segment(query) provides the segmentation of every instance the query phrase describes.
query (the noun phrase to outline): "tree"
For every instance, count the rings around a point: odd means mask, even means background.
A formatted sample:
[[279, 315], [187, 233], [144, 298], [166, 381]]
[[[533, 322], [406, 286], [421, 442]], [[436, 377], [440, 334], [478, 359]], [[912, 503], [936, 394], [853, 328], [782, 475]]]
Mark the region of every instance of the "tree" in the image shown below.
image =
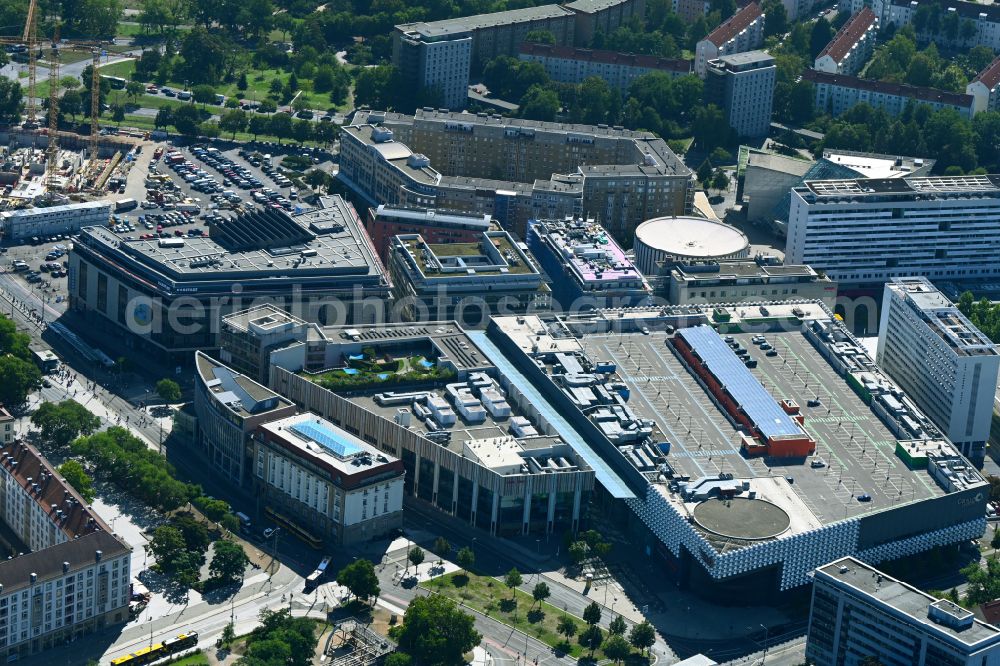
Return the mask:
[[185, 542], [187, 550], [196, 554], [202, 559], [207, 552], [211, 539], [204, 523], [196, 519], [190, 513], [184, 513], [174, 517], [171, 521], [171, 525], [180, 531]]
[[87, 503], [92, 502], [95, 496], [91, 478], [85, 471], [82, 465], [77, 460], [68, 460], [58, 468], [60, 474], [81, 496]]
[[168, 378], [165, 378], [158, 381], [155, 387], [156, 392], [163, 401], [168, 403], [180, 401], [181, 396], [181, 391], [179, 385], [175, 381]]
[[164, 106], [158, 109], [154, 121], [154, 128], [165, 128], [174, 123], [172, 107]]
[[227, 648], [236, 639], [234, 626], [232, 620], [224, 626], [220, 641], [222, 647]]
[[524, 40], [526, 42], [532, 42], [553, 45], [557, 44], [555, 36], [551, 31], [535, 29], [528, 32]]
[[249, 560], [242, 545], [228, 540], [223, 539], [215, 542], [213, 549], [213, 556], [209, 566], [210, 575], [215, 579], [229, 582], [242, 579]]
[[59, 111], [64, 114], [68, 114], [75, 120], [76, 115], [82, 113], [82, 99], [79, 90], [72, 89], [64, 92], [59, 103]]
[[290, 114], [282, 112], [278, 112], [271, 116], [268, 123], [268, 131], [279, 139], [279, 145], [282, 138], [289, 138], [292, 134], [292, 118]]
[[440, 536], [435, 539], [434, 546], [434, 550], [439, 556], [443, 556], [449, 554], [451, 550], [451, 545], [448, 540], [441, 536]]
[[629, 640], [632, 645], [644, 653], [655, 643], [656, 638], [653, 626], [647, 620], [633, 626], [629, 636]]
[[115, 104], [111, 106], [112, 115], [112, 119], [118, 126], [124, 121], [125, 117], [125, 111], [123, 106], [119, 104]]
[[191, 105], [185, 105], [175, 109], [172, 114], [172, 122], [175, 128], [182, 134], [189, 136], [193, 136], [197, 135], [201, 118], [198, 109]]
[[538, 85], [532, 85], [520, 100], [520, 115], [524, 118], [542, 121], [554, 121], [560, 107], [558, 96], [555, 91]]
[[0, 357], [0, 403], [9, 406], [16, 406], [24, 403], [29, 393], [39, 386], [41, 378], [38, 368], [32, 363], [10, 355]]
[[134, 103], [139, 99], [137, 98], [145, 92], [145, 88], [141, 82], [132, 80], [128, 82], [126, 85], [125, 91], [128, 98]]
[[[33, 361], [32, 354], [29, 346], [32, 338], [28, 334], [18, 331], [15, 323], [10, 319], [0, 314], [0, 352], [11, 355], [25, 361]], [[0, 78], [0, 83], [4, 80]]]
[[586, 543], [583, 541], [574, 541], [569, 546], [567, 550], [569, 557], [574, 564], [579, 564], [587, 558], [588, 554], [588, 549]]
[[475, 630], [472, 616], [460, 611], [453, 600], [443, 595], [433, 595], [428, 597], [417, 597], [408, 606], [401, 627], [392, 631], [392, 636], [397, 642], [401, 650], [409, 654], [418, 663], [445, 666], [457, 666], [464, 663], [463, 655], [481, 642], [483, 636]]
[[198, 84], [192, 88], [192, 101], [203, 105], [210, 104], [215, 102], [216, 89], [211, 84]]
[[384, 666], [412, 666], [412, 657], [404, 652], [396, 651], [387, 656], [384, 662]]
[[545, 582], [539, 582], [533, 587], [532, 594], [533, 600], [538, 603], [540, 608], [542, 602], [548, 598], [551, 594], [549, 587]]
[[171, 525], [162, 525], [154, 529], [149, 541], [148, 549], [157, 561], [157, 563], [167, 571], [174, 570], [177, 559], [186, 549], [186, 543], [180, 530]]
[[631, 653], [631, 646], [627, 640], [621, 635], [616, 634], [612, 634], [604, 644], [603, 649], [605, 655], [616, 663], [620, 663], [628, 657]]
[[583, 618], [586, 623], [591, 626], [594, 626], [600, 623], [602, 615], [601, 606], [595, 601], [588, 605], [585, 609], [583, 614]]
[[834, 35], [833, 29], [829, 22], [824, 17], [820, 17], [813, 25], [810, 35], [810, 59], [815, 59], [830, 41]]
[[380, 593], [380, 586], [372, 562], [366, 559], [361, 558], [344, 567], [338, 574], [336, 579], [338, 583], [348, 588], [351, 594], [365, 601], [377, 599]]
[[90, 412], [83, 405], [72, 400], [66, 400], [59, 403], [43, 402], [31, 416], [31, 422], [40, 429], [42, 438], [56, 446], [61, 448], [69, 445], [72, 440], [81, 435], [90, 435], [100, 427], [101, 422], [99, 418]]
[[456, 558], [456, 562], [463, 571], [468, 571], [474, 566], [475, 560], [474, 552], [469, 547], [463, 547], [458, 552]]
[[184, 74], [193, 84], [204, 83], [216, 83], [221, 79], [228, 59], [234, 50], [225, 37], [220, 33], [207, 31], [203, 28], [197, 27], [186, 34], [181, 45], [180, 53], [184, 61]]
[[712, 181], [712, 188], [720, 191], [724, 191], [728, 189], [730, 181], [724, 170], [720, 169], [715, 172]]
[[236, 662], [240, 666], [307, 666], [313, 663], [313, 657], [318, 640], [315, 621], [306, 617], [292, 618], [288, 608], [278, 611], [262, 610], [259, 617], [260, 623], [247, 638], [247, 648], [242, 659]]
[[425, 560], [425, 553], [420, 547], [415, 545], [408, 551], [407, 556], [408, 563], [412, 564], [416, 569]]
[[246, 73], [241, 71], [237, 80], [237, 89], [242, 92], [248, 90], [248, 83]]
[[716, 147], [728, 144], [731, 132], [722, 110], [713, 104], [694, 108], [692, 123], [692, 133], [697, 144], [706, 151], [710, 151]]
[[255, 140], [259, 134], [266, 134], [268, 130], [269, 120], [267, 116], [256, 114], [250, 116], [248, 123], [248, 130], [253, 135]]
[[556, 629], [559, 634], [564, 636], [567, 640], [576, 634], [578, 629], [576, 622], [568, 615], [563, 614], [558, 620]]
[[516, 567], [510, 570], [505, 576], [504, 582], [507, 587], [512, 590], [512, 599], [515, 599], [515, 590], [523, 581], [523, 577]]
[[247, 115], [242, 109], [231, 109], [222, 116], [219, 122], [220, 129], [230, 133], [234, 139], [237, 132], [241, 132], [247, 128], [248, 122]]
[[611, 635], [619, 636], [623, 636], [628, 629], [627, 625], [621, 615], [617, 615], [611, 622], [609, 625], [608, 630]]
[[787, 11], [783, 3], [776, 0], [772, 0], [764, 4], [764, 11], [766, 12], [764, 28], [764, 33], [765, 37], [782, 35], [788, 30], [788, 24]]
[[600, 628], [595, 625], [590, 625], [579, 636], [579, 643], [590, 650], [590, 656], [593, 657], [594, 651], [600, 646], [603, 641], [604, 635]]

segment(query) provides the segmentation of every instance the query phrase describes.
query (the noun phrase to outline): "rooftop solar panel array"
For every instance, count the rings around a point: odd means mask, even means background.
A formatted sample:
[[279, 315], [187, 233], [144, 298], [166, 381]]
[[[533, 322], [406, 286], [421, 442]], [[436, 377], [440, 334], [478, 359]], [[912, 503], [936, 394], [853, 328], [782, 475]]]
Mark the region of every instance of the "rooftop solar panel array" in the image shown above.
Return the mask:
[[344, 458], [361, 452], [363, 449], [347, 439], [345, 435], [340, 435], [325, 426], [311, 422], [301, 422], [290, 426], [290, 429], [305, 438], [313, 441], [321, 445], [339, 458]]
[[686, 341], [716, 379], [728, 392], [756, 426], [765, 439], [783, 436], [804, 434], [800, 427], [781, 407], [726, 343], [714, 328], [705, 325], [681, 329], [676, 334]]

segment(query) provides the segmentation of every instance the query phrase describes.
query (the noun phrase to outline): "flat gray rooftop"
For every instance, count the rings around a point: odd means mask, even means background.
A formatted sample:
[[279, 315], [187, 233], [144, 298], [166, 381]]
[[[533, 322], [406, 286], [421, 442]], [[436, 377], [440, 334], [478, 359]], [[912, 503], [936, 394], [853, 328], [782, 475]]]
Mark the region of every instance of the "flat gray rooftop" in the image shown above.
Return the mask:
[[[737, 430], [667, 344], [667, 334], [655, 330], [650, 334], [588, 334], [578, 340], [592, 361], [611, 360], [617, 364], [618, 374], [631, 389], [629, 405], [639, 417], [655, 420], [654, 439], [672, 443], [667, 460], [679, 474], [696, 478], [730, 472], [737, 478], [793, 477], [788, 487], [823, 525], [911, 501], [941, 496], [945, 494], [925, 471], [910, 471], [895, 454], [896, 438], [799, 331], [765, 334], [779, 354], [769, 358], [751, 342], [752, 333], [733, 335], [759, 363], [752, 371], [775, 400], [789, 398], [798, 402], [805, 417], [805, 429], [817, 442], [816, 456], [826, 462], [823, 468], [812, 468], [809, 463], [744, 457], [740, 451], [741, 441]], [[807, 400], [819, 397], [820, 407], [807, 407]], [[858, 495], [870, 494], [871, 502], [858, 502]]]
[[[907, 584], [897, 580], [854, 558], [843, 558], [819, 568], [818, 572], [875, 599], [880, 602], [907, 615], [929, 632], [944, 634], [949, 638], [971, 646], [986, 641], [993, 642], [1000, 639], [1000, 629], [976, 619], [966, 629], [956, 628], [933, 621], [928, 617], [928, 609], [937, 599]], [[964, 609], [955, 609], [962, 615]]]
[[348, 342], [356, 336], [358, 341], [373, 346], [377, 351], [379, 342], [399, 342], [413, 339], [415, 343], [425, 339], [431, 341], [462, 370], [481, 370], [494, 367], [490, 361], [469, 337], [466, 332], [454, 321], [447, 321], [416, 324], [400, 323], [373, 325], [336, 326], [322, 327], [322, 333], [333, 342]]
[[444, 37], [450, 35], [457, 35], [475, 30], [526, 22], [575, 16], [574, 12], [556, 4], [548, 4], [539, 6], [442, 20], [433, 22], [420, 22], [396, 25], [396, 30], [406, 33], [414, 33], [426, 38]]
[[255, 277], [282, 277], [328, 275], [382, 275], [381, 263], [376, 259], [366, 233], [360, 226], [352, 209], [339, 197], [322, 197], [323, 207], [290, 218], [306, 232], [287, 247], [271, 246], [231, 251], [211, 237], [158, 238], [129, 240], [104, 227], [85, 227], [81, 233], [83, 243], [120, 253], [156, 272], [178, 280], [220, 280], [247, 275]]

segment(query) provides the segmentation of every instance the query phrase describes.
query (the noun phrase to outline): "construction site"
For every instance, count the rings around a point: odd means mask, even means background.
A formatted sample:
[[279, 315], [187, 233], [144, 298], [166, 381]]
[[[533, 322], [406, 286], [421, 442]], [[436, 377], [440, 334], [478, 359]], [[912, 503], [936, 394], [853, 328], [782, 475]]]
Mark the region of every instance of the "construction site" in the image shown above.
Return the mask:
[[[27, 62], [27, 76], [23, 120], [20, 126], [11, 126], [0, 133], [0, 212], [35, 206], [50, 206], [97, 199], [124, 181], [130, 161], [129, 155], [139, 143], [133, 139], [100, 135], [100, 95], [91, 95], [89, 90], [100, 90], [101, 82], [99, 72], [103, 44], [97, 41], [60, 39], [58, 23], [54, 23], [51, 37], [39, 38], [40, 9], [36, 0], [31, 0], [22, 34], [14, 37], [0, 37], [0, 42], [12, 53], [12, 59]], [[89, 134], [70, 133], [60, 127], [60, 49], [86, 50], [91, 54], [90, 82], [85, 86], [89, 107]], [[48, 80], [47, 99], [40, 99], [39, 74]]]

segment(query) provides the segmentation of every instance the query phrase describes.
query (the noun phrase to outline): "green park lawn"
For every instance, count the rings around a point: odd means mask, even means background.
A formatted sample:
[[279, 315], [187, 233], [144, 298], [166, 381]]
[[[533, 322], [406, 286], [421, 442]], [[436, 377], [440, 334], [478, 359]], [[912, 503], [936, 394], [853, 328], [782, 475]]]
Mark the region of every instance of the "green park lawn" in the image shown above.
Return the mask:
[[[511, 603], [511, 590], [500, 581], [491, 577], [458, 571], [420, 583], [421, 587], [439, 593], [528, 634], [553, 648], [564, 650], [574, 658], [587, 657], [590, 651], [579, 644], [578, 637], [588, 625], [580, 618], [570, 615], [577, 625], [576, 635], [566, 644], [563, 636], [556, 632], [556, 628], [560, 618], [567, 613], [546, 602], [539, 604], [526, 592], [516, 590], [516, 604]], [[605, 657], [599, 648], [594, 655], [599, 661]]]
[[176, 661], [170, 662], [172, 666], [208, 666], [209, 663], [207, 658], [202, 652], [197, 652], [182, 658]]

